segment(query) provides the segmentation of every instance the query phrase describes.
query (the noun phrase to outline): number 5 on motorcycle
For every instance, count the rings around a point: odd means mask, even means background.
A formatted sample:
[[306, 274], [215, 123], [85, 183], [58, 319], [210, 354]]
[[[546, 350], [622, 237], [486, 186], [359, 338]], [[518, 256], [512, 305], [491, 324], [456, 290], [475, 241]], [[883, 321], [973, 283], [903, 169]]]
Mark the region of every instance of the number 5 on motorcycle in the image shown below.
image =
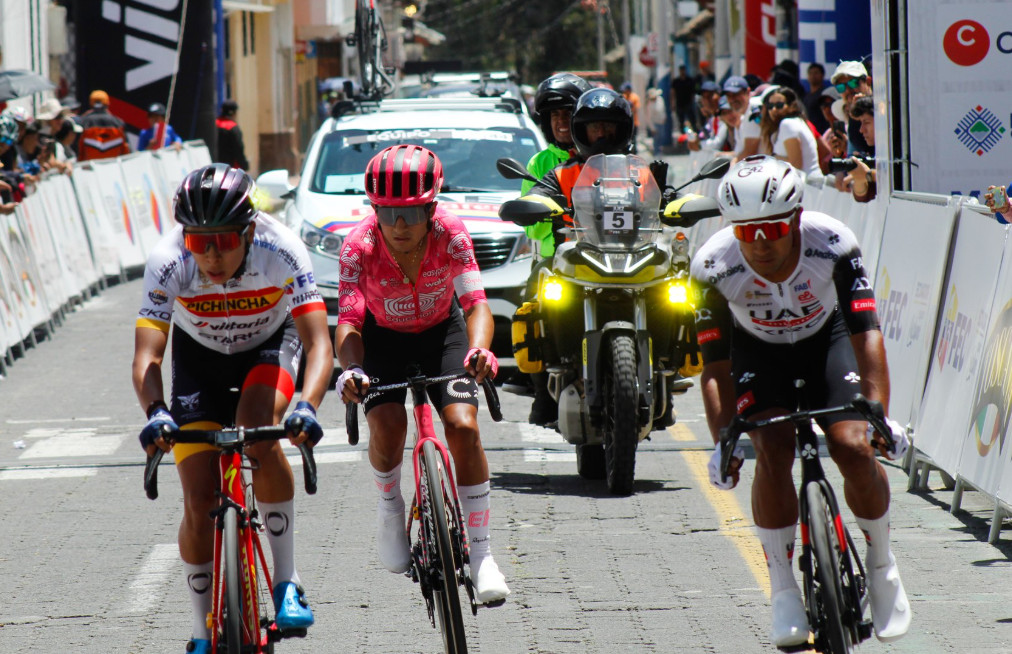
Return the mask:
[[634, 214], [630, 211], [604, 211], [604, 223], [608, 225], [607, 229], [619, 231], [627, 231], [634, 228]]

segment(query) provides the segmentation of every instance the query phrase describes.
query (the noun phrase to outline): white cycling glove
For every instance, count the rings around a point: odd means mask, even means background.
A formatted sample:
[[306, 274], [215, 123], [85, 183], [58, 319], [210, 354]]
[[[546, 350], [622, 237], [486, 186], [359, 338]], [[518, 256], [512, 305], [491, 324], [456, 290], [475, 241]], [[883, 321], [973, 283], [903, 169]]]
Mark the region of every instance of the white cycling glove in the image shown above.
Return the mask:
[[[893, 461], [902, 460], [906, 453], [910, 443], [907, 433], [905, 428], [896, 421], [890, 418], [886, 418], [885, 421], [891, 432], [894, 445], [891, 451], [886, 451], [885, 455], [888, 460]], [[874, 446], [876, 446], [876, 433], [872, 425], [869, 423], [867, 429], [867, 440]]]
[[[736, 481], [733, 475], [729, 474], [725, 480], [721, 480], [721, 474], [720, 470], [722, 454], [722, 443], [718, 442], [716, 445], [708, 463], [708, 472], [711, 483], [717, 488], [723, 490], [729, 490], [735, 487]], [[744, 463], [745, 454], [742, 447], [736, 446], [732, 456]]]
[[[356, 378], [360, 380], [367, 381], [370, 379], [359, 366], [354, 366], [342, 371], [338, 378], [335, 386], [335, 390], [342, 394], [347, 386], [347, 382]], [[358, 393], [358, 388], [356, 385], [354, 392]]]

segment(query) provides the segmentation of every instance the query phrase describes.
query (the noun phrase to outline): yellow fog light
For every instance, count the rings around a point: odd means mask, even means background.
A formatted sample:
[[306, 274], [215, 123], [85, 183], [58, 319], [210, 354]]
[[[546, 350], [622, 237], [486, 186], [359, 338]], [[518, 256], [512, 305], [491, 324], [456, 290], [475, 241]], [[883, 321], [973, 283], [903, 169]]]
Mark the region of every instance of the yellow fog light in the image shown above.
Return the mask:
[[673, 283], [668, 290], [668, 298], [670, 303], [675, 304], [686, 304], [688, 301], [688, 290], [685, 284], [679, 283]]
[[543, 299], [547, 301], [558, 301], [562, 299], [563, 287], [560, 282], [553, 280], [548, 280], [543, 284], [542, 295]]

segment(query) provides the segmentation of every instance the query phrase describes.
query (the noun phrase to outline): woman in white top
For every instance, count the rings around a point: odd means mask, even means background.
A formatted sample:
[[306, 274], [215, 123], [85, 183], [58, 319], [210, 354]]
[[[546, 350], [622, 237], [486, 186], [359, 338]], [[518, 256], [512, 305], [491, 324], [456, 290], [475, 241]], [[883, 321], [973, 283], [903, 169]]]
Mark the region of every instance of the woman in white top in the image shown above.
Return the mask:
[[759, 153], [771, 154], [789, 163], [810, 178], [821, 178], [823, 174], [819, 165], [817, 141], [804, 116], [803, 109], [794, 91], [786, 87], [779, 87], [767, 94], [765, 98], [760, 129], [760, 138]]

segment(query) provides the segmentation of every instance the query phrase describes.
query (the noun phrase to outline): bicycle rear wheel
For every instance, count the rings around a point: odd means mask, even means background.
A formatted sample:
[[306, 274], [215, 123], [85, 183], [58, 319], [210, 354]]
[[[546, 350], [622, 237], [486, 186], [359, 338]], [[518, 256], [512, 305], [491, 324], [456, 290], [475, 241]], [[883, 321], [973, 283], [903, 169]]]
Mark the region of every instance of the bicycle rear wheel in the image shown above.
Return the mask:
[[812, 625], [816, 630], [816, 644], [821, 644], [826, 654], [848, 654], [852, 652], [854, 644], [852, 632], [845, 616], [850, 615], [844, 595], [844, 589], [841, 575], [840, 556], [842, 549], [835, 523], [836, 517], [820, 483], [806, 484], [806, 494], [811, 543], [814, 553], [816, 591], [815, 596], [819, 616], [818, 625]]
[[435, 555], [438, 560], [433, 562], [433, 593], [446, 654], [466, 654], [467, 649], [462, 610], [459, 596], [457, 570], [462, 567], [452, 541], [449, 525], [453, 523], [453, 518], [447, 513], [452, 510], [452, 502], [447, 502], [447, 497], [451, 497], [450, 488], [442, 462], [442, 457], [430, 441], [423, 444], [420, 463], [424, 472], [425, 488], [423, 496], [423, 512], [428, 514], [435, 537]]

